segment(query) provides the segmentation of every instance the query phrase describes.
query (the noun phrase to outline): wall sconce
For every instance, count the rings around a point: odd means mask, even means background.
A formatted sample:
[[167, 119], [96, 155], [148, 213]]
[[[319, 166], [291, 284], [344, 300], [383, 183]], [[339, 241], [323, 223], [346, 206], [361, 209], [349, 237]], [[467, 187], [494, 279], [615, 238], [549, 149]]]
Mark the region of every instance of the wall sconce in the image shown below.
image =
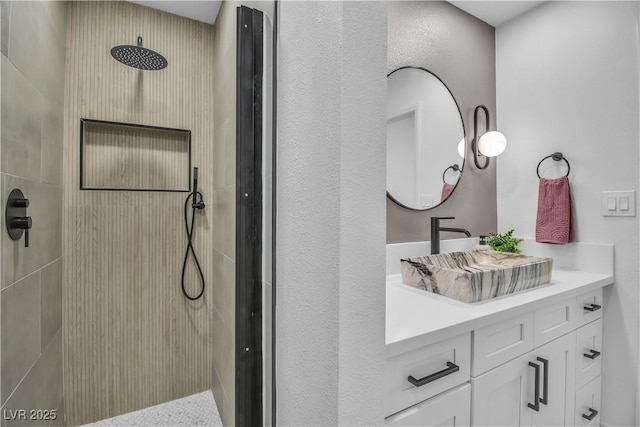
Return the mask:
[[[474, 161], [477, 168], [482, 170], [487, 168], [490, 161], [490, 157], [495, 157], [499, 155], [505, 150], [507, 143], [506, 138], [502, 133], [495, 131], [489, 131], [490, 118], [488, 109], [483, 105], [478, 105], [474, 111], [474, 135], [472, 143], [472, 147], [474, 156]], [[478, 113], [481, 108], [485, 114], [485, 133], [478, 138]], [[480, 165], [479, 158], [481, 156], [485, 157], [485, 161], [484, 165]]]

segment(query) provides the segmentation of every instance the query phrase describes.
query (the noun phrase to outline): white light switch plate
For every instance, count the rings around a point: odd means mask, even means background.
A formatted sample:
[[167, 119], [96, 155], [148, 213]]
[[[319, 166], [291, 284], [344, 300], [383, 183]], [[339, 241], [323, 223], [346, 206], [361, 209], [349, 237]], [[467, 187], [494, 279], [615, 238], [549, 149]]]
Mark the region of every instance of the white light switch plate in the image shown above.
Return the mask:
[[[602, 216], [636, 217], [636, 201], [635, 190], [631, 190], [627, 191], [602, 191]], [[628, 201], [628, 210], [621, 210], [621, 200], [623, 201]], [[615, 209], [610, 211], [611, 206], [614, 206], [610, 201], [611, 198], [615, 199]], [[622, 204], [622, 208], [626, 207], [624, 202]]]

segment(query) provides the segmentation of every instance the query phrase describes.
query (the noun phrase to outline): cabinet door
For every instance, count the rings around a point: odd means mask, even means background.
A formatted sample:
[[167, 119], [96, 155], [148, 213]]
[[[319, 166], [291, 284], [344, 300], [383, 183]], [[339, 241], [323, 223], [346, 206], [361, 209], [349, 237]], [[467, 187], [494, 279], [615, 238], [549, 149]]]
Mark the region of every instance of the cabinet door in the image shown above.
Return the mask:
[[573, 425], [575, 381], [575, 353], [576, 333], [572, 332], [531, 351], [532, 360], [541, 365], [540, 382], [540, 403], [538, 411], [532, 411], [532, 425], [537, 426], [568, 426]]
[[[572, 425], [574, 418], [575, 364], [575, 346], [576, 334], [572, 332], [546, 344], [514, 360], [492, 370], [476, 378], [472, 378], [473, 393], [472, 398], [472, 426], [565, 426]], [[536, 405], [535, 398], [536, 382], [538, 386], [539, 399]]]
[[529, 353], [472, 379], [472, 426], [527, 426], [531, 425], [532, 410], [528, 407], [528, 403], [533, 403], [535, 372], [529, 364], [531, 357]]
[[466, 384], [422, 402], [385, 420], [385, 426], [413, 426], [464, 427], [470, 425], [470, 413], [471, 387], [467, 382]]

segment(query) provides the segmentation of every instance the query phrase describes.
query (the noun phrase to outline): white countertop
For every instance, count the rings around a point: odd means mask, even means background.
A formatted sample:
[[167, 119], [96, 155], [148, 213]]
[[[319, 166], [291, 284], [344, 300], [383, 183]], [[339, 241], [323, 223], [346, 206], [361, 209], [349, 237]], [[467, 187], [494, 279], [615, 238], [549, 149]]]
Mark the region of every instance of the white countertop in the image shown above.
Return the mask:
[[443, 339], [489, 325], [547, 305], [551, 299], [556, 300], [575, 296], [613, 284], [613, 274], [558, 269], [553, 271], [550, 284], [506, 296], [471, 304], [463, 303], [453, 299], [403, 285], [399, 274], [387, 276], [386, 297], [386, 352], [388, 358]]

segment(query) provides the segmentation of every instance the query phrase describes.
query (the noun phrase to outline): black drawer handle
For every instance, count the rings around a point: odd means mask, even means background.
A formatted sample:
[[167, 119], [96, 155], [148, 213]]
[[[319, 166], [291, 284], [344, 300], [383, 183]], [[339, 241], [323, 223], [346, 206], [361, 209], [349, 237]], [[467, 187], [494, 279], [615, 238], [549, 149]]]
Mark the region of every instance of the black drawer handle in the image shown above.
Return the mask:
[[585, 311], [589, 311], [593, 312], [598, 310], [602, 308], [601, 305], [593, 304], [593, 303], [583, 307]]
[[590, 421], [594, 419], [598, 414], [598, 411], [592, 408], [589, 408], [590, 414], [588, 415], [582, 414], [582, 418], [583, 418]]
[[588, 351], [592, 354], [584, 353], [583, 352], [583, 356], [590, 359], [595, 359], [601, 355], [601, 352], [592, 349]]
[[542, 398], [539, 399], [540, 403], [545, 404], [543, 405], [548, 405], [548, 378], [549, 368], [548, 370], [549, 361], [546, 359], [540, 357], [536, 357], [538, 361], [542, 362], [543, 366], [543, 378], [544, 382], [543, 391], [542, 395], [543, 394]]
[[420, 387], [441, 378], [459, 371], [459, 366], [447, 361], [447, 368], [419, 379], [417, 379], [412, 376], [408, 376], [408, 381], [416, 387]]
[[529, 362], [528, 365], [534, 368], [535, 372], [535, 377], [534, 400], [534, 404], [528, 403], [528, 407], [538, 412], [540, 408], [539, 404], [540, 402], [540, 367], [537, 363]]

